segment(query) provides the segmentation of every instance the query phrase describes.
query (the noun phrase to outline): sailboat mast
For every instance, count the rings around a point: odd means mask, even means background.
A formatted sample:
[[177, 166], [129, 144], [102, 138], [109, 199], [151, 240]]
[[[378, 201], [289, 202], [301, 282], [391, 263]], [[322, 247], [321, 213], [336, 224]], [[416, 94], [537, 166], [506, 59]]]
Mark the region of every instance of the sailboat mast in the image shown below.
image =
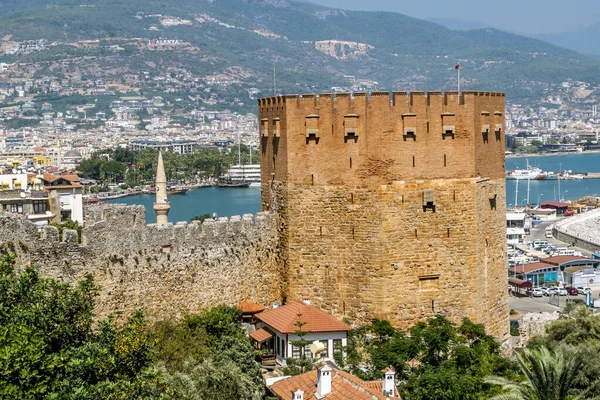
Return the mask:
[[558, 201], [561, 201], [561, 193], [560, 182], [562, 175], [562, 163], [559, 163], [559, 168], [558, 185]]
[[238, 135], [238, 165], [241, 165], [241, 136], [239, 132]]
[[517, 176], [516, 182], [515, 199], [515, 209], [517, 208], [518, 204], [518, 192], [519, 180]]
[[529, 206], [530, 198], [530, 177], [528, 174], [527, 187], [527, 202], [526, 206]]

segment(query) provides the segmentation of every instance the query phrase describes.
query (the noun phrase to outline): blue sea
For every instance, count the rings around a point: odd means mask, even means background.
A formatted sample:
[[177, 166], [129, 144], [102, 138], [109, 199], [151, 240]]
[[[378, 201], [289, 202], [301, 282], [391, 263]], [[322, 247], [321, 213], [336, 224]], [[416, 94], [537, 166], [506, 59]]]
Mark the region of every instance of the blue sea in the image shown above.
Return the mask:
[[[260, 187], [241, 188], [218, 188], [212, 187], [193, 190], [184, 195], [174, 195], [169, 197], [172, 206], [169, 216], [169, 221], [189, 221], [194, 216], [207, 213], [222, 216], [242, 215], [246, 213], [255, 213], [260, 211]], [[576, 200], [587, 195], [600, 194], [600, 179], [560, 180], [560, 188], [558, 180], [536, 181], [529, 181], [529, 203], [534, 204], [549, 200]], [[505, 161], [507, 170], [526, 168], [527, 164], [549, 171], [570, 170], [574, 172], [600, 172], [600, 153], [543, 156], [526, 158], [510, 158]], [[155, 197], [151, 195], [138, 195], [109, 201], [113, 203], [145, 205], [146, 209], [146, 219], [149, 224], [157, 221], [152, 207]], [[514, 206], [516, 200], [519, 205], [525, 205], [527, 201], [527, 181], [519, 181], [518, 196], [515, 196], [517, 181], [511, 180], [506, 183], [507, 197], [507, 206]]]
[[[172, 195], [168, 197], [171, 207], [169, 214], [169, 221], [189, 221], [192, 217], [208, 213], [212, 216], [215, 212], [219, 217], [224, 216], [241, 215], [249, 213], [254, 214], [261, 211], [260, 200], [261, 189], [258, 185], [257, 187], [241, 188], [219, 188], [215, 187], [201, 188], [189, 191], [185, 194]], [[147, 223], [156, 223], [156, 216], [153, 209], [153, 204], [155, 200], [155, 195], [148, 195], [139, 195], [110, 200], [109, 203], [114, 203], [136, 205], [143, 205], [146, 209], [146, 219]]]
[[[600, 194], [600, 179], [586, 179], [582, 180], [561, 180], [559, 185], [559, 180], [529, 181], [529, 204], [537, 204], [544, 201], [553, 200], [576, 200], [588, 195]], [[528, 163], [532, 166], [540, 168], [545, 171], [558, 172], [568, 170], [574, 172], [600, 172], [600, 153], [541, 156], [526, 158], [507, 158], [506, 163], [506, 170], [525, 169]], [[518, 193], [516, 193], [517, 181], [513, 180], [506, 181], [507, 201], [507, 207], [513, 207], [516, 203], [523, 206], [527, 204], [527, 181], [519, 181]]]

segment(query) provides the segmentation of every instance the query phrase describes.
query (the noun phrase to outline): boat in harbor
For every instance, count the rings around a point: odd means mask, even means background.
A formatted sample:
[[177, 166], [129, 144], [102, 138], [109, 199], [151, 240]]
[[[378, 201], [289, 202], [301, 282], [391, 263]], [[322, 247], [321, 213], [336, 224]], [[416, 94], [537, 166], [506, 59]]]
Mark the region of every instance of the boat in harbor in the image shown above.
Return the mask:
[[174, 186], [172, 186], [167, 188], [167, 194], [170, 195], [177, 195], [186, 194], [190, 189], [186, 187]]
[[511, 180], [542, 180], [546, 178], [543, 173], [543, 171], [539, 168], [528, 166], [528, 169], [519, 169], [511, 170], [506, 172], [506, 179]]
[[260, 185], [261, 177], [260, 168], [260, 164], [246, 164], [244, 165], [232, 165], [229, 169], [227, 175], [232, 181], [236, 181], [249, 182], [251, 185], [256, 184]]
[[246, 188], [250, 187], [250, 182], [245, 181], [241, 180], [234, 180], [230, 178], [232, 177], [226, 176], [222, 176], [217, 182], [217, 187], [222, 188]]

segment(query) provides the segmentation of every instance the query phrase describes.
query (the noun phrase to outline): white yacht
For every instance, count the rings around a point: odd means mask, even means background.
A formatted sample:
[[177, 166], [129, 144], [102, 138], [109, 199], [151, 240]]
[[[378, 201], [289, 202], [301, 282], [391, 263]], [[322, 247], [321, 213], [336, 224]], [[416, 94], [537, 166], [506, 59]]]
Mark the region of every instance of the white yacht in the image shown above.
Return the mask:
[[239, 182], [241, 181], [250, 182], [252, 187], [256, 184], [260, 185], [261, 178], [260, 169], [260, 164], [255, 164], [239, 165], [231, 165], [226, 176], [234, 182]]

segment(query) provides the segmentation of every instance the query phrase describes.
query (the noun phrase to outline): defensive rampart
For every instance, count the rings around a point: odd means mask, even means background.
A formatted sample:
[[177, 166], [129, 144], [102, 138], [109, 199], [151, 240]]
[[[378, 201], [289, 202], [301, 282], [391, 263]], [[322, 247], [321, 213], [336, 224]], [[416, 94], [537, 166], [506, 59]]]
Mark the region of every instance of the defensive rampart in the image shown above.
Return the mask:
[[360, 321], [375, 317], [388, 319], [397, 326], [405, 328], [434, 315], [442, 314], [458, 322], [465, 316], [485, 325], [489, 332], [500, 338], [508, 334], [508, 308], [506, 264], [504, 148], [504, 95], [500, 93], [474, 92], [381, 93], [330, 94], [274, 97], [259, 100], [261, 147], [262, 208], [277, 211], [280, 223], [280, 244], [284, 266], [284, 299], [292, 300], [308, 297], [315, 304], [337, 315]]
[[171, 317], [221, 303], [233, 305], [246, 298], [265, 305], [281, 300], [278, 240], [275, 215], [267, 213], [211, 220], [189, 223], [181, 222], [160, 227], [145, 224], [145, 211], [143, 206], [102, 205], [90, 207], [86, 212], [86, 224], [79, 244], [77, 231], [65, 230], [61, 241], [56, 227], [46, 226], [40, 233], [33, 223], [15, 216], [0, 216], [0, 245], [16, 254], [20, 265], [32, 264], [38, 266], [43, 274], [73, 283], [91, 272], [102, 289], [97, 306], [100, 317], [116, 311], [129, 312], [136, 308], [144, 307], [151, 318]]

